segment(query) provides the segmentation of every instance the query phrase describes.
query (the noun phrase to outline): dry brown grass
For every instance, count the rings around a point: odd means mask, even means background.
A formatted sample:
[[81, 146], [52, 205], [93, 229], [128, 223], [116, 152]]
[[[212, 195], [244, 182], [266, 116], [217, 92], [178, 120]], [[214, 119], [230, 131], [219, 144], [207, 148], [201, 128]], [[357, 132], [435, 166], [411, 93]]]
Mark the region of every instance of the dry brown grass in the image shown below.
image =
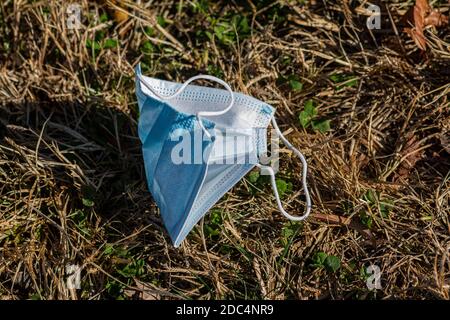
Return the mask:
[[[450, 299], [449, 148], [450, 36], [447, 28], [425, 30], [430, 49], [422, 54], [397, 23], [414, 1], [389, 1], [389, 12], [383, 9], [383, 30], [370, 33], [364, 28], [363, 1], [308, 1], [304, 7], [299, 1], [280, 1], [269, 5], [257, 0], [243, 5], [208, 2], [208, 8], [201, 10], [201, 1], [127, 2], [122, 8], [128, 14], [114, 14], [110, 4], [82, 0], [83, 25], [79, 31], [67, 30], [64, 1], [3, 1], [0, 5], [0, 255], [0, 298], [81, 299], [128, 298], [160, 299], [175, 298], [267, 298], [274, 299], [353, 298], [429, 298]], [[309, 181], [313, 199], [313, 217], [304, 223], [291, 225], [277, 211], [269, 184], [262, 182], [257, 192], [246, 178], [224, 197], [178, 249], [172, 247], [146, 185], [136, 128], [138, 117], [134, 92], [133, 66], [143, 60], [148, 75], [181, 81], [197, 73], [214, 73], [230, 83], [235, 90], [247, 93], [276, 107], [280, 126], [307, 157], [310, 165]], [[296, 189], [300, 165], [283, 152], [280, 177], [294, 184], [294, 190], [282, 199], [291, 210], [302, 211], [302, 191]], [[212, 19], [232, 20], [226, 12], [247, 17], [250, 30], [230, 31], [230, 43], [206, 36], [206, 29], [213, 34]], [[316, 101], [320, 117], [331, 120], [331, 130], [322, 133], [299, 126], [298, 116], [308, 98]], [[366, 289], [364, 267], [376, 263], [382, 270], [382, 289], [375, 292]], [[65, 285], [67, 264], [82, 265], [82, 290], [68, 290]], [[338, 257], [342, 265], [335, 273], [312, 263], [318, 251]], [[94, 49], [85, 45], [97, 35], [100, 46], [108, 39], [118, 40], [119, 47]], [[358, 80], [348, 86], [335, 84], [329, 76], [342, 73]], [[295, 92], [283, 79], [293, 75], [303, 84], [303, 89]], [[449, 3], [434, 0], [434, 7], [449, 15]], [[103, 12], [120, 18], [97, 21]]]

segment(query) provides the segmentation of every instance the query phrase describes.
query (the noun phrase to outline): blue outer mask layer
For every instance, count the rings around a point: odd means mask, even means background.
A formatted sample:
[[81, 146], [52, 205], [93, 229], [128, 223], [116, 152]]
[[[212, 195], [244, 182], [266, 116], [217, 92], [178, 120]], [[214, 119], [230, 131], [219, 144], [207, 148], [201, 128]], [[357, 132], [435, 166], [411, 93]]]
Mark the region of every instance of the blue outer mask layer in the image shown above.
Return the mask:
[[[142, 85], [141, 80], [164, 96], [173, 93], [181, 84], [144, 77], [141, 73], [140, 64], [136, 68], [136, 92], [140, 113], [138, 128], [139, 136], [142, 143], [143, 155], [148, 186], [159, 209], [166, 228], [176, 248], [178, 247], [195, 225], [218, 200], [255, 166], [255, 162], [247, 161], [252, 156], [255, 160], [266, 151], [266, 130], [275, 111], [272, 107], [256, 99], [239, 93], [235, 93], [236, 100], [232, 108], [223, 115], [200, 119], [194, 115], [200, 110], [222, 109], [230, 95], [228, 91], [204, 87], [189, 85], [177, 99], [161, 100]], [[246, 157], [246, 161], [228, 164], [209, 161], [218, 134], [223, 134], [229, 128], [239, 131], [251, 132], [248, 150], [244, 155], [237, 153], [236, 157]], [[209, 130], [210, 138], [204, 138], [201, 144], [191, 150], [191, 159], [195, 158], [194, 151], [198, 153], [200, 148], [203, 156], [202, 162], [174, 164], [172, 157], [172, 152], [179, 142], [175, 137], [180, 136], [180, 130], [190, 140], [193, 147], [198, 134], [204, 135], [203, 129]]]

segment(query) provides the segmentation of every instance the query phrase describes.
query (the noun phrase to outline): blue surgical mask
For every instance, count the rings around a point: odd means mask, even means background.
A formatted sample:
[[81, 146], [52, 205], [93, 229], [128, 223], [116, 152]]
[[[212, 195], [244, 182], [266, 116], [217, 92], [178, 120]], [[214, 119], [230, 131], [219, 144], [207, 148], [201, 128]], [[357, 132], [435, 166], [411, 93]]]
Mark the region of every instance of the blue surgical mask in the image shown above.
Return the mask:
[[[181, 84], [142, 76], [140, 64], [136, 68], [136, 92], [140, 113], [138, 131], [142, 145], [145, 168], [148, 185], [153, 197], [159, 208], [163, 221], [175, 247], [178, 247], [192, 229], [217, 201], [256, 166], [271, 176], [271, 183], [279, 210], [289, 219], [299, 221], [304, 219], [309, 215], [311, 203], [306, 183], [307, 164], [304, 156], [286, 140], [279, 129], [274, 118], [275, 111], [273, 107], [250, 96], [233, 92], [227, 83], [215, 77], [204, 75], [194, 77]], [[299, 156], [303, 166], [303, 185], [306, 198], [306, 213], [301, 217], [292, 216], [283, 209], [276, 187], [274, 170], [269, 166], [260, 165], [259, 159], [267, 150], [267, 128], [271, 122], [283, 142]], [[224, 86], [226, 90], [190, 85], [190, 83], [199, 79], [203, 79], [216, 82]]]

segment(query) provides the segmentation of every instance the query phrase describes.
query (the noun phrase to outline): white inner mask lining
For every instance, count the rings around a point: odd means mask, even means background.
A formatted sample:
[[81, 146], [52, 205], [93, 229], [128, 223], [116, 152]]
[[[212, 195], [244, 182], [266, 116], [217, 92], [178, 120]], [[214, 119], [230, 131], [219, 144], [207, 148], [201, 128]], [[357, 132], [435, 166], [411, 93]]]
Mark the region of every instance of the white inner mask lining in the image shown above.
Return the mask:
[[[177, 96], [167, 101], [161, 99], [151, 92], [146, 85], [140, 87], [145, 94], [155, 99], [168, 103], [176, 110], [183, 113], [195, 115], [206, 110], [213, 112], [217, 112], [223, 110], [226, 105], [230, 100], [230, 94], [227, 90], [199, 86], [195, 85], [189, 85]], [[266, 115], [261, 111], [266, 107], [271, 107], [254, 98], [238, 93], [234, 93], [235, 98], [233, 106], [225, 114], [219, 115], [206, 115], [202, 117], [211, 121], [215, 122], [218, 128], [226, 128], [245, 129], [259, 127], [266, 128], [270, 120], [270, 115]], [[144, 82], [160, 95], [167, 96], [173, 95], [183, 84], [142, 76]]]

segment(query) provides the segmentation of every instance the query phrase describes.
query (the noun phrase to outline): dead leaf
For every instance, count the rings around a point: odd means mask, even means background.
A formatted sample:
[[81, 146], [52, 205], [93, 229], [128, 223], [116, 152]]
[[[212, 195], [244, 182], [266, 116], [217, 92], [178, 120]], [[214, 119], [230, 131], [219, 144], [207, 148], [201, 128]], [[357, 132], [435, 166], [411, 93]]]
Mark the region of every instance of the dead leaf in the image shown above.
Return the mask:
[[428, 13], [431, 9], [430, 4], [429, 6], [428, 0], [417, 0], [416, 2], [416, 6], [421, 12]]
[[442, 14], [437, 11], [433, 11], [425, 18], [424, 22], [425, 26], [431, 25], [437, 27], [442, 27], [448, 25], [449, 19], [448, 21], [448, 17]]
[[397, 182], [406, 181], [410, 175], [411, 172], [414, 168], [417, 162], [423, 158], [425, 151], [422, 147], [422, 143], [413, 132], [406, 135], [404, 146], [398, 155], [404, 160], [400, 164], [395, 174], [394, 181]]
[[106, 2], [110, 10], [113, 13], [114, 19], [119, 24], [127, 20], [129, 16], [127, 12], [124, 8], [125, 7], [124, 2], [123, 0], [110, 0]]
[[114, 12], [114, 18], [117, 23], [120, 23], [127, 20], [128, 18], [128, 13], [125, 12], [121, 10], [117, 9]]
[[428, 26], [440, 27], [444, 26], [448, 24], [448, 17], [435, 10], [432, 10], [427, 0], [417, 0], [415, 6], [411, 7], [401, 19], [401, 23], [405, 25], [404, 30], [407, 34], [409, 34], [421, 51], [425, 51], [427, 46], [425, 37], [424, 32], [424, 28]]
[[409, 34], [419, 48], [420, 49], [423, 51], [427, 50], [426, 49], [426, 41], [425, 37], [423, 33], [423, 30], [415, 28], [405, 28], [404, 31]]

